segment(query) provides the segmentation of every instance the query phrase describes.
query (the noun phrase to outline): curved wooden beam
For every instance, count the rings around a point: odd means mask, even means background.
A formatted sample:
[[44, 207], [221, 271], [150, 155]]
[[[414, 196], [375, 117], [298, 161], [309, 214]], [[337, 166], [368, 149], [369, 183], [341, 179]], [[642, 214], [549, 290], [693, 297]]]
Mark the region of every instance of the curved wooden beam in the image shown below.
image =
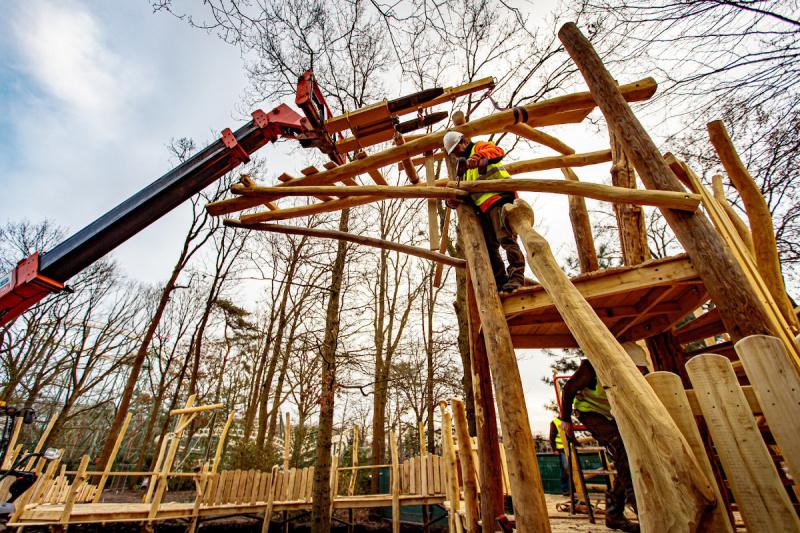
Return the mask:
[[547, 170], [568, 167], [579, 167], [610, 162], [612, 161], [612, 154], [610, 149], [586, 153], [544, 157], [511, 163], [503, 165], [509, 174], [513, 175], [530, 172]]
[[433, 261], [457, 268], [465, 268], [466, 260], [449, 256], [434, 251], [375, 238], [357, 235], [341, 231], [272, 224], [245, 224], [237, 220], [225, 219], [224, 224], [230, 227], [235, 227], [253, 230], [295, 235], [302, 235], [314, 237], [326, 238], [395, 251]]
[[306, 196], [327, 195], [340, 197], [371, 196], [380, 196], [387, 199], [395, 198], [416, 199], [414, 198], [456, 199], [460, 196], [468, 196], [466, 192], [450, 188], [438, 187], [411, 187], [370, 185], [364, 186], [308, 186], [284, 187], [247, 187], [239, 185], [233, 185], [230, 190], [235, 194], [251, 197], [270, 197], [276, 194], [288, 196]]

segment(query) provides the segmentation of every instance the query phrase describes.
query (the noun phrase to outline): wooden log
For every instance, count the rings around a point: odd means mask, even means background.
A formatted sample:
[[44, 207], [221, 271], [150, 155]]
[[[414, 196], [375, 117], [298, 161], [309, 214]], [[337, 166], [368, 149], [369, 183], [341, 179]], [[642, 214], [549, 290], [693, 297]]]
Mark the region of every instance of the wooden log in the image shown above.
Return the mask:
[[[563, 180], [541, 179], [527, 179], [514, 178], [503, 180], [460, 182], [458, 188], [469, 192], [514, 191], [522, 191], [574, 195], [609, 202], [648, 205], [691, 212], [695, 212], [700, 202], [700, 196], [695, 194], [661, 191], [634, 190], [598, 184]], [[456, 182], [449, 182], [447, 187], [456, 187]]]
[[453, 398], [451, 402], [454, 418], [455, 427], [459, 442], [459, 454], [464, 492], [464, 496], [466, 515], [466, 531], [470, 533], [476, 533], [480, 531], [478, 511], [478, 489], [475, 477], [475, 468], [471, 451], [471, 441], [463, 401]]
[[[481, 322], [471, 278], [471, 273], [468, 268], [466, 285], [472, 381], [475, 410], [475, 420], [479, 457], [479, 483], [481, 490], [481, 516], [500, 516], [503, 512], [503, 471], [497, 424], [497, 416], [492, 388], [491, 374], [484, 339], [480, 331]], [[483, 522], [488, 530], [496, 530], [496, 525]]]
[[392, 457], [391, 480], [392, 508], [392, 517], [393, 533], [400, 533], [400, 507], [399, 498], [400, 494], [399, 483], [399, 477], [398, 456], [397, 441], [395, 432], [391, 430], [390, 435], [391, 457]]
[[506, 128], [506, 131], [527, 139], [538, 143], [553, 149], [558, 152], [565, 155], [575, 154], [575, 150], [556, 138], [550, 135], [525, 124], [515, 124]]
[[284, 461], [283, 466], [284, 472], [288, 471], [289, 467], [289, 463], [291, 443], [291, 435], [290, 414], [288, 411], [285, 415], [286, 419], [285, 423], [284, 446]]
[[218, 469], [218, 465], [221, 455], [224, 444], [226, 438], [231, 425], [235, 414], [235, 410], [232, 410], [228, 417], [228, 418], [222, 432], [221, 432], [215, 453], [212, 468], [212, 474], [216, 474]]
[[270, 485], [268, 491], [268, 495], [267, 504], [265, 509], [264, 518], [262, 526], [262, 533], [268, 533], [276, 492], [278, 472], [278, 467], [274, 466], [271, 473], [270, 480]]
[[246, 225], [234, 220], [226, 219], [225, 225], [255, 230], [297, 235], [305, 235], [315, 237], [328, 238], [395, 251], [442, 263], [452, 267], [464, 268], [466, 263], [464, 260], [422, 248], [395, 243], [390, 241], [343, 232], [336, 230], [328, 230], [271, 224], [256, 224]]
[[749, 219], [756, 262], [759, 270], [768, 288], [786, 321], [794, 330], [795, 335], [800, 331], [800, 323], [793, 311], [793, 307], [787, 295], [780, 264], [771, 212], [757, 185], [741, 161], [722, 121], [717, 120], [707, 124], [710, 139], [729, 177], [738, 191], [746, 210]]
[[[617, 221], [624, 264], [630, 266], [652, 259], [648, 245], [644, 214], [641, 206], [629, 204], [614, 204], [614, 210]], [[609, 131], [612, 156], [611, 178], [613, 186], [631, 189], [637, 189], [636, 176], [633, 166], [613, 133]]]
[[399, 198], [410, 199], [420, 198], [437, 199], [455, 199], [468, 196], [467, 194], [454, 189], [435, 187], [437, 181], [433, 180], [433, 184], [425, 187], [411, 186], [370, 185], [360, 186], [304, 186], [282, 187], [235, 187], [230, 190], [239, 195], [257, 197], [271, 197], [277, 194], [284, 196], [313, 196], [324, 193], [337, 196], [341, 198], [350, 197], [379, 196], [383, 199]]
[[[695, 421], [694, 415], [680, 377], [672, 372], [653, 372], [644, 377], [665, 407], [686, 440], [707, 479], [711, 480], [715, 479], [705, 448], [704, 443]], [[702, 525], [698, 530], [716, 533], [733, 533], [733, 528], [728, 516], [723, 498], [716, 483], [712, 483], [716, 505], [713, 511], [707, 515], [710, 522]]]
[[[113, 448], [104, 469], [106, 471], [111, 471], [115, 459], [120, 447], [133, 413], [129, 412], [126, 417], [116, 440]], [[97, 486], [97, 491], [92, 503], [98, 503], [107, 480], [108, 476], [107, 474], [103, 474]]]
[[[439, 250], [439, 234], [438, 219], [437, 200], [433, 198], [428, 199], [428, 216], [429, 226], [430, 250]], [[427, 152], [425, 155], [426, 181], [427, 188], [431, 191], [435, 190], [434, 156], [432, 152]]]
[[200, 412], [203, 412], [208, 410], [212, 410], [220, 408], [224, 406], [224, 404], [214, 404], [212, 405], [207, 405], [191, 407], [179, 409], [171, 410], [170, 412], [170, 416], [189, 414]]
[[[578, 110], [592, 110], [596, 105], [590, 93], [584, 92], [559, 97], [523, 106], [524, 114], [517, 108], [493, 114], [489, 116], [474, 120], [451, 129], [470, 137], [501, 130], [506, 127], [521, 122], [521, 116], [525, 114], [530, 118], [527, 123], [534, 126], [552, 122], [545, 119], [562, 115], [566, 112]], [[400, 145], [347, 164], [306, 177], [288, 181], [283, 186], [332, 184], [346, 177], [353, 177], [387, 166], [441, 147], [445, 131], [439, 131], [425, 136], [415, 141]], [[257, 206], [266, 200], [259, 198], [234, 198], [208, 204], [206, 209], [213, 217], [235, 212]], [[657, 84], [651, 77], [643, 80], [620, 86], [619, 90], [628, 101], [639, 101], [648, 99], [654, 94]]]
[[800, 532], [800, 521], [781, 482], [766, 446], [739, 386], [730, 361], [725, 357], [713, 354], [704, 354], [695, 357], [687, 363], [686, 368], [696, 392], [696, 396], [735, 499], [748, 531], [790, 532], [795, 533]]
[[800, 418], [800, 378], [792, 364], [781, 340], [774, 337], [762, 336], [752, 336], [741, 340], [735, 344], [735, 349], [742, 363], [777, 444], [793, 479], [800, 480], [800, 442], [797, 429]]
[[[696, 531], [714, 500], [713, 491], [675, 423], [619, 343], [558, 265], [547, 242], [533, 228], [533, 211], [523, 199], [517, 199], [514, 203], [504, 206], [503, 214], [512, 231], [520, 236], [525, 247], [527, 260], [537, 278], [553, 300], [570, 331], [596, 371], [599, 381], [603, 383], [628, 454], [642, 529], [646, 531]], [[640, 415], [647, 412], [646, 419]]]
[[[415, 166], [411, 162], [410, 158], [406, 158], [402, 160], [404, 170], [411, 184], [416, 184], [419, 182], [419, 178], [417, 174]], [[395, 134], [394, 141], [396, 146], [402, 146], [406, 144], [402, 134], [398, 132]]]
[[209, 466], [207, 462], [203, 466], [201, 475], [196, 477], [195, 482], [197, 494], [193, 507], [190, 520], [190, 523], [187, 529], [187, 533], [196, 533], [199, 523], [199, 511], [205, 495], [205, 491], [207, 490], [209, 478]]
[[551, 156], [529, 160], [510, 163], [504, 166], [509, 174], [514, 175], [532, 172], [548, 170], [567, 167], [580, 167], [610, 162], [612, 158], [611, 150], [601, 150], [595, 152], [556, 156]]
[[353, 432], [352, 459], [352, 464], [353, 470], [351, 470], [351, 475], [348, 486], [348, 490], [347, 492], [348, 496], [353, 496], [354, 492], [357, 472], [356, 467], [358, 467], [358, 452], [359, 430], [359, 426], [355, 424]]
[[[452, 209], [447, 208], [443, 225], [442, 233], [440, 241], [439, 253], [444, 255], [447, 250], [447, 245], [449, 240], [448, 235]], [[438, 261], [435, 270], [433, 283], [434, 287], [438, 288], [441, 286], [444, 264]]]
[[446, 401], [440, 401], [440, 408], [442, 412], [442, 428], [443, 458], [445, 463], [446, 481], [446, 485], [445, 490], [450, 507], [448, 517], [449, 531], [456, 531], [460, 520], [457, 515], [460, 508], [460, 493], [458, 485], [457, 465], [452, 434], [452, 425], [450, 413], [446, 412]]
[[[712, 298], [720, 310], [727, 330], [735, 341], [752, 334], [769, 334], [771, 329], [756, 295], [748, 283], [742, 267], [737, 263], [730, 250], [702, 213], [690, 213], [668, 209], [661, 210], [677, 238], [691, 258]], [[559, 32], [560, 39], [580, 70], [614, 134], [633, 163], [640, 177], [648, 189], [682, 192], [682, 187], [664, 160], [657, 148], [633, 114], [613, 78], [608, 72], [592, 46], [573, 23], [567, 23]]]
[[729, 220], [736, 230], [739, 236], [755, 260], [756, 256], [751, 232], [744, 222], [734, 210], [724, 193], [722, 181], [722, 176], [718, 175], [712, 176], [712, 190], [715, 198], [727, 215]]
[[[581, 273], [592, 272], [599, 270], [599, 265], [594, 243], [591, 225], [585, 199], [580, 196], [568, 195], [569, 209], [569, 215], [577, 247]], [[572, 182], [580, 182], [579, 178], [571, 168], [566, 167], [561, 169], [566, 180]]]
[[550, 527], [547, 509], [526, 406], [525, 398], [511, 337], [495, 283], [480, 223], [471, 207], [461, 204], [458, 208], [459, 222], [465, 245], [465, 254], [472, 273], [471, 279], [482, 324], [488, 359], [497, 396], [497, 401], [507, 454], [511, 489], [515, 499], [517, 530], [550, 533]]

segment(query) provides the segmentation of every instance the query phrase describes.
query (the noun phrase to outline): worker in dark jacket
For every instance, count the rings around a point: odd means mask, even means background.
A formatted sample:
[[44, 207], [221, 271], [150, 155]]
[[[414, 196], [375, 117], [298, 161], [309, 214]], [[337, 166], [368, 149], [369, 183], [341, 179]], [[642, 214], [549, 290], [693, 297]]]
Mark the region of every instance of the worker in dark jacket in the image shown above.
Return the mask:
[[[617, 472], [612, 490], [606, 492], [606, 528], [628, 532], [639, 532], [639, 525], [628, 521], [624, 514], [626, 499], [636, 511], [636, 502], [627, 455], [619, 430], [613, 416], [605, 389], [598, 379], [596, 372], [588, 360], [583, 360], [575, 373], [565, 384], [562, 391], [562, 406], [561, 427], [568, 438], [574, 438], [572, 423], [573, 406], [575, 415], [597, 441], [608, 450], [614, 460]], [[626, 343], [622, 346], [640, 370], [646, 369], [647, 362], [644, 350], [635, 343]]]
[[[505, 225], [501, 217], [502, 206], [515, 200], [518, 196], [513, 192], [482, 192], [471, 194], [472, 199], [480, 219], [496, 283], [500, 292], [512, 292], [524, 285], [525, 258], [514, 236]], [[446, 153], [457, 161], [464, 157], [466, 167], [459, 170], [459, 175], [463, 172], [464, 179], [468, 181], [477, 180], [492, 180], [509, 178], [511, 176], [500, 163], [505, 154], [503, 149], [490, 142], [473, 143], [458, 132], [447, 132], [443, 141]], [[499, 247], [504, 248], [509, 265], [506, 269], [499, 253]]]
[[550, 424], [550, 430], [549, 439], [553, 452], [559, 456], [561, 472], [561, 483], [562, 495], [567, 496], [570, 494], [569, 487], [569, 479], [568, 464], [564, 446], [559, 431], [559, 427], [561, 424], [561, 418], [555, 418]]

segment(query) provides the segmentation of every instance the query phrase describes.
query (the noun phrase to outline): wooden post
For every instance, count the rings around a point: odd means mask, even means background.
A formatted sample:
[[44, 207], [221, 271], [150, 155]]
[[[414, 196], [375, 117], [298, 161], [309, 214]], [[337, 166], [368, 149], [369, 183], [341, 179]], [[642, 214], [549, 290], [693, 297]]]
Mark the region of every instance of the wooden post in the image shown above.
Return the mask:
[[199, 522], [199, 511], [205, 495], [208, 486], [209, 472], [209, 466], [207, 462], [203, 466], [202, 471], [199, 476], [196, 476], [195, 481], [197, 494], [192, 511], [190, 523], [187, 529], [187, 533], [195, 533], [197, 530]]
[[213, 475], [217, 473], [223, 447], [224, 447], [224, 443], [233, 420], [235, 414], [235, 410], [232, 410], [220, 435], [215, 454], [211, 473]]
[[[490, 371], [485, 342], [480, 330], [480, 318], [473, 288], [471, 282], [471, 272], [467, 268], [467, 301], [473, 393], [475, 409], [475, 417], [479, 459], [479, 484], [481, 488], [481, 516], [496, 517], [504, 513], [503, 497], [504, 493], [502, 461], [497, 426], [497, 414], [495, 409]], [[499, 527], [494, 520], [483, 520], [482, 524], [485, 531], [497, 531]]]
[[756, 263], [762, 276], [786, 321], [793, 327], [796, 334], [800, 329], [800, 325], [787, 295], [781, 270], [771, 213], [757, 185], [741, 161], [722, 121], [717, 120], [707, 125], [711, 142], [718, 154], [729, 177], [738, 191], [745, 206], [750, 223]]
[[459, 447], [459, 454], [463, 484], [466, 515], [466, 529], [468, 533], [476, 533], [480, 530], [478, 514], [478, 490], [475, 477], [475, 467], [472, 454], [472, 444], [467, 425], [466, 415], [463, 402], [457, 399], [453, 398], [451, 402]]
[[783, 342], [775, 337], [761, 336], [750, 336], [736, 343], [735, 348], [761, 406], [770, 428], [793, 479], [800, 481], [800, 440], [798, 440], [798, 423], [800, 423], [800, 380], [786, 352]]
[[[624, 264], [628, 266], [639, 264], [652, 258], [648, 245], [643, 211], [640, 205], [614, 203], [613, 207], [617, 221]], [[612, 156], [612, 163], [611, 174], [613, 186], [631, 189], [637, 189], [635, 172], [627, 156], [613, 134], [609, 131]]]
[[98, 503], [100, 499], [108, 477], [108, 472], [110, 472], [114, 461], [115, 460], [128, 426], [132, 417], [132, 413], [130, 411], [126, 417], [117, 438], [106, 465], [105, 464], [104, 472], [97, 486], [96, 494], [91, 503]]
[[359, 426], [355, 424], [353, 432], [353, 446], [352, 444], [353, 451], [352, 464], [353, 470], [351, 470], [351, 476], [349, 481], [348, 490], [348, 496], [353, 496], [355, 487], [358, 463], [358, 450], [359, 430]]
[[394, 431], [390, 431], [391, 457], [392, 462], [391, 473], [392, 514], [393, 533], [400, 533], [400, 526], [399, 481], [398, 452], [396, 435]]
[[525, 398], [513, 345], [494, 279], [480, 223], [471, 207], [461, 204], [458, 208], [459, 222], [465, 245], [465, 254], [472, 273], [471, 279], [481, 320], [487, 355], [497, 396], [497, 400], [507, 456], [511, 490], [514, 497], [518, 530], [522, 532], [550, 533], [550, 527], [547, 508], [526, 407]]
[[[718, 307], [727, 330], [735, 341], [752, 334], [770, 334], [771, 330], [763, 309], [741, 266], [736, 261], [731, 251], [703, 214], [699, 212], [692, 213], [662, 208], [663, 214], [678, 239], [691, 258], [712, 298]], [[611, 130], [634, 165], [640, 177], [648, 189], [671, 191], [684, 191], [657, 148], [633, 114], [613, 78], [608, 72], [590, 43], [580, 32], [574, 23], [568, 23], [559, 30], [559, 37], [583, 75], [597, 104], [602, 111]]]
[[520, 236], [525, 247], [527, 260], [537, 278], [550, 296], [573, 336], [592, 364], [606, 391], [628, 454], [642, 529], [648, 531], [695, 531], [714, 500], [713, 490], [671, 417], [619, 343], [558, 265], [547, 243], [533, 228], [533, 212], [525, 200], [517, 199], [514, 203], [504, 206], [503, 214], [512, 231]]
[[284, 445], [284, 455], [283, 472], [289, 472], [289, 465], [291, 442], [290, 417], [290, 414], [288, 411], [285, 416], [286, 420], [285, 424]]
[[278, 471], [277, 465], [272, 468], [270, 479], [270, 485], [268, 489], [268, 495], [267, 504], [265, 508], [264, 520], [262, 526], [262, 533], [268, 533], [275, 497], [277, 485]]
[[[594, 244], [592, 230], [587, 207], [584, 197], [568, 195], [569, 209], [569, 214], [577, 247], [581, 271], [582, 273], [589, 272], [593, 272], [599, 270], [598, 260]], [[562, 173], [567, 181], [579, 182], [580, 180], [572, 168], [564, 167]]]
[[62, 513], [59, 520], [61, 527], [65, 527], [69, 522], [70, 516], [75, 503], [78, 490], [82, 487], [88, 477], [86, 474], [86, 469], [90, 459], [88, 455], [84, 455], [80, 463], [74, 479], [65, 502]]
[[[681, 378], [673, 373], [660, 371], [649, 374], [645, 378], [665, 407], [686, 440], [703, 472], [710, 481], [715, 479], [711, 466], [688, 399]], [[726, 507], [716, 483], [712, 483], [717, 507], [707, 516], [712, 523], [704, 525], [705, 531], [716, 533], [733, 533], [733, 529], [726, 511]]]
[[725, 357], [713, 354], [704, 354], [695, 357], [687, 363], [686, 367], [696, 392], [695, 396], [707, 423], [735, 499], [748, 531], [790, 532], [795, 533], [800, 532], [800, 521], [779, 478], [767, 448], [761, 436], [746, 398], [738, 384], [736, 376], [729, 360]]
[[[437, 207], [437, 200], [432, 198], [428, 200], [428, 211], [430, 246], [430, 250], [438, 250], [440, 245], [439, 240], [438, 214]], [[426, 181], [427, 187], [431, 188], [435, 186], [434, 159], [433, 152], [426, 152], [425, 157]]]
[[446, 412], [446, 401], [440, 401], [440, 408], [442, 412], [442, 426], [443, 460], [445, 461], [446, 481], [446, 492], [448, 500], [450, 503], [450, 510], [448, 515], [449, 531], [459, 531], [461, 522], [458, 513], [460, 506], [460, 491], [458, 485], [458, 478], [456, 470], [456, 458], [452, 434], [452, 423], [450, 413]]
[[712, 189], [714, 197], [726, 213], [728, 218], [746, 247], [750, 253], [754, 260], [756, 260], [756, 255], [752, 235], [749, 229], [744, 222], [733, 209], [724, 193], [722, 180], [722, 176], [715, 174], [712, 178]]

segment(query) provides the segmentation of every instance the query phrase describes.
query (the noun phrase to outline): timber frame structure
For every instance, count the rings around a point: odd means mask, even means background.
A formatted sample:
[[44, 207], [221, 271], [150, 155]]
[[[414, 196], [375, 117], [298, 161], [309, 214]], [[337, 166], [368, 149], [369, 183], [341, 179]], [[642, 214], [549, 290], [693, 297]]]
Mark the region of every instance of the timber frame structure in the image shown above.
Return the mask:
[[[455, 440], [443, 405], [444, 456], [436, 462], [445, 475], [424, 496], [451, 509], [450, 525], [457, 531], [495, 531], [494, 517], [503, 514], [503, 494], [513, 495], [518, 531], [546, 533], [550, 526], [514, 348], [581, 348], [594, 366], [607, 392], [629, 455], [643, 532], [732, 532], [735, 528], [732, 510], [738, 510], [748, 531], [800, 532], [796, 479], [800, 479], [800, 350], [794, 338], [800, 331], [797, 316], [782, 282], [769, 211], [720, 122], [708, 124], [711, 139], [729, 176], [745, 202], [751, 230], [731, 209], [721, 192], [720, 177], [710, 193], [688, 166], [670, 154], [661, 154], [627, 105], [651, 98], [657, 87], [653, 78], [617, 85], [576, 25], [566, 24], [558, 36], [581, 71], [590, 90], [495, 113], [469, 122], [454, 113], [452, 129], [468, 137], [506, 132], [552, 148], [560, 155], [506, 164], [511, 180], [460, 183], [441, 148], [445, 130], [405, 139], [396, 134], [394, 147], [369, 155], [362, 151], [346, 164], [327, 163], [325, 170], [306, 168], [299, 179], [284, 173], [278, 185], [261, 188], [246, 176], [230, 190], [236, 196], [206, 206], [215, 217], [241, 213], [224, 223], [240, 228], [332, 238], [404, 252], [438, 262], [437, 284], [444, 265], [467, 269], [469, 322], [477, 425], [476, 452], [454, 457], [460, 443], [470, 440], [458, 401], [452, 402], [457, 436]], [[521, 199], [503, 209], [508, 225], [521, 239], [538, 284], [499, 296], [476, 214], [462, 201], [456, 209], [466, 257], [445, 256], [450, 211], [440, 229], [436, 211], [437, 200], [463, 200], [472, 192], [503, 190], [567, 194], [583, 273], [571, 280], [559, 269], [546, 241], [533, 230], [533, 210]], [[430, 250], [335, 231], [274, 224], [286, 220], [334, 211], [391, 198], [428, 198]], [[614, 203], [626, 266], [599, 270], [585, 204], [586, 197]], [[596, 106], [603, 112], [609, 128], [611, 149], [581, 154], [538, 128], [583, 121]], [[686, 253], [678, 256], [650, 259], [640, 205], [658, 206]], [[262, 490], [248, 477], [249, 492], [237, 495], [235, 505], [251, 504], [250, 512], [273, 511], [276, 473], [258, 473]], [[571, 168], [612, 162], [613, 187], [580, 182]], [[646, 342], [654, 372], [644, 379], [619, 344], [629, 341]], [[208, 464], [198, 477], [198, 502], [192, 506], [194, 523], [207, 511]], [[397, 164], [408, 174], [410, 186], [389, 186], [380, 169]], [[44, 520], [42, 507], [23, 505], [13, 526]], [[565, 180], [521, 178], [517, 175], [554, 168], [562, 169]], [[403, 501], [403, 475], [395, 474], [390, 504], [396, 513]], [[280, 198], [299, 195], [320, 200], [307, 206], [279, 208]], [[162, 497], [169, 466], [154, 477], [155, 499]], [[435, 161], [445, 161], [449, 177], [436, 180]], [[158, 519], [167, 507], [150, 506], [146, 520]], [[306, 504], [301, 488], [309, 477], [302, 473], [296, 501]], [[64, 507], [60, 517], [47, 523], [66, 525]], [[393, 471], [402, 471], [393, 447]], [[329, 119], [341, 132], [343, 117]], [[87, 477], [85, 460], [76, 478]], [[636, 173], [647, 189], [636, 189]], [[362, 175], [370, 180], [366, 186], [355, 180]], [[369, 143], [352, 141], [354, 150]], [[504, 439], [499, 444], [498, 418]], [[416, 173], [423, 164], [424, 180]]]

